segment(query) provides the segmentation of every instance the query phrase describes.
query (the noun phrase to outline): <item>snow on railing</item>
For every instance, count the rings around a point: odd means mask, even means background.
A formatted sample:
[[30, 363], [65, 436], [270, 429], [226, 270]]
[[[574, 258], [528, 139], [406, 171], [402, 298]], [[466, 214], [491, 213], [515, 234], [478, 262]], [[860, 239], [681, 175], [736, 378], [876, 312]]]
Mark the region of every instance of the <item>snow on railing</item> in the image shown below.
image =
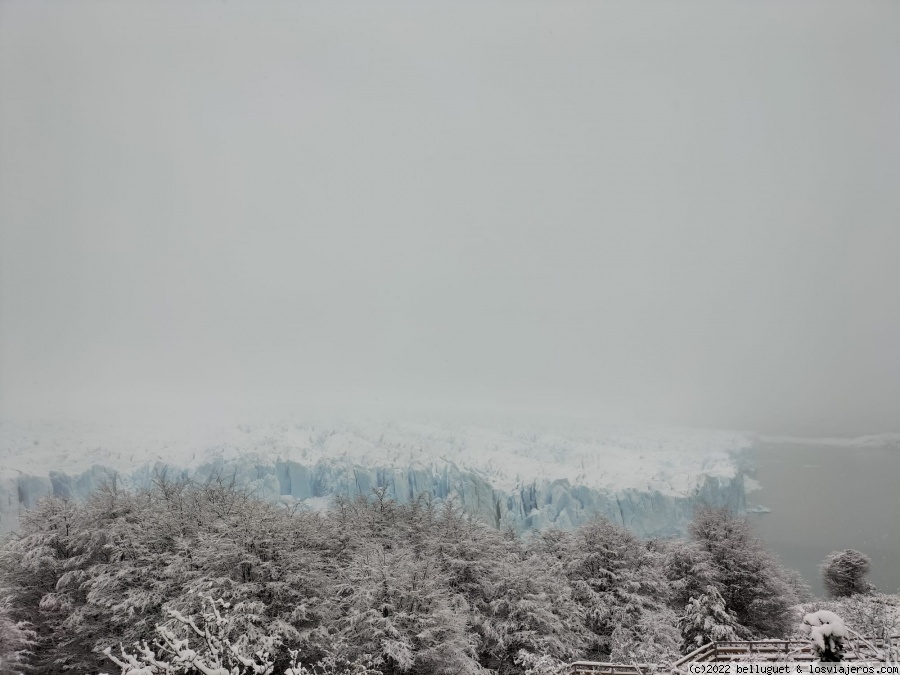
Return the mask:
[[569, 671], [572, 673], [589, 673], [592, 675], [647, 675], [657, 669], [653, 664], [628, 664], [586, 661], [577, 661], [569, 664]]
[[[701, 646], [673, 663], [671, 667], [648, 664], [629, 664], [587, 661], [577, 661], [569, 664], [569, 672], [573, 674], [582, 673], [592, 675], [645, 675], [657, 671], [683, 672], [680, 667], [693, 662], [718, 662], [740, 660], [765, 661], [816, 661], [809, 642], [804, 640], [765, 640], [761, 641], [729, 641], [711, 642]], [[897, 658], [893, 652], [900, 643], [900, 634], [882, 638], [867, 638], [857, 635], [846, 641], [844, 661], [889, 661]]]
[[[702, 646], [673, 663], [676, 669], [690, 662], [743, 660], [764, 661], [812, 661], [816, 659], [809, 642], [802, 640], [767, 640], [763, 641], [731, 641], [711, 642]], [[891, 660], [892, 656], [891, 651], [895, 644], [900, 641], [900, 634], [884, 638], [866, 638], [857, 635], [847, 640], [844, 656], [845, 661], [878, 661]]]

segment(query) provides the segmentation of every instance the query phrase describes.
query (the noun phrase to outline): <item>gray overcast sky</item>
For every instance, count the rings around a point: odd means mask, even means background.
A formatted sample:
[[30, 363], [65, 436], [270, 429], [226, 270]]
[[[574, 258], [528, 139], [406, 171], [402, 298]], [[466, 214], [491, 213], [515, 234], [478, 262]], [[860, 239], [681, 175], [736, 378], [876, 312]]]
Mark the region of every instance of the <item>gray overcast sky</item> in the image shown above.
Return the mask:
[[322, 395], [588, 411], [614, 418], [812, 435], [900, 431], [900, 2], [289, 2], [4, 2], [0, 3], [0, 413], [77, 414], [103, 410], [153, 411], [228, 403], [295, 402]]

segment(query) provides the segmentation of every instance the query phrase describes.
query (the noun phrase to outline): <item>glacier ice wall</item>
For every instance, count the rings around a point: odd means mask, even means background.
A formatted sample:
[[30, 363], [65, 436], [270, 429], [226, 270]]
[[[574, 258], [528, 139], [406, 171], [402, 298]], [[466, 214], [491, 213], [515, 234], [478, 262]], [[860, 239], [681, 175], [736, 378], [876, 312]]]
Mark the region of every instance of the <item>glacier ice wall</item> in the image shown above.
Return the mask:
[[251, 424], [173, 428], [0, 421], [0, 532], [16, 530], [21, 514], [47, 495], [82, 500], [104, 480], [114, 475], [124, 487], [148, 486], [156, 473], [206, 480], [216, 472], [253, 487], [260, 497], [273, 500], [295, 500], [318, 509], [333, 495], [356, 496], [382, 487], [390, 497], [406, 503], [424, 492], [439, 500], [452, 499], [490, 525], [522, 531], [550, 526], [572, 528], [598, 514], [646, 536], [683, 533], [695, 504], [726, 505], [739, 512], [746, 509], [745, 482], [753, 441], [742, 434], [718, 431], [659, 428], [578, 429], [543, 426], [528, 420], [509, 423], [427, 419], [382, 419], [311, 421], [263, 421]]
[[318, 506], [334, 495], [370, 495], [375, 488], [384, 488], [388, 496], [405, 504], [424, 492], [439, 500], [451, 499], [484, 522], [499, 528], [511, 527], [519, 532], [553, 526], [570, 529], [599, 514], [644, 536], [683, 535], [696, 503], [727, 506], [738, 512], [746, 510], [743, 471], [731, 477], [700, 476], [694, 489], [678, 494], [632, 488], [613, 490], [573, 484], [567, 479], [535, 479], [510, 487], [496, 487], [481, 472], [458, 467], [453, 461], [435, 462], [426, 466], [365, 466], [348, 462], [321, 460], [311, 465], [288, 460], [263, 463], [240, 459], [212, 461], [191, 470], [165, 463], [147, 464], [128, 474], [95, 464], [77, 475], [53, 470], [45, 476], [23, 475], [0, 480], [0, 532], [15, 530], [23, 510], [33, 508], [39, 499], [51, 495], [72, 499], [84, 499], [104, 480], [114, 476], [125, 486], [139, 487], [149, 485], [154, 475], [187, 476], [203, 482], [217, 474], [252, 488], [259, 497], [272, 500], [298, 501]]

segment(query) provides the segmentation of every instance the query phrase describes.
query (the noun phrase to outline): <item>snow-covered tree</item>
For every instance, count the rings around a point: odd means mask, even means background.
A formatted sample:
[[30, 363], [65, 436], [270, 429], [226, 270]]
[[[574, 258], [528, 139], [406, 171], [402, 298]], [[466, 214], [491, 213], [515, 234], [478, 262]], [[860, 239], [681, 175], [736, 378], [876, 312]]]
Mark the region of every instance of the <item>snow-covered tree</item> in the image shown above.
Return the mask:
[[681, 611], [691, 598], [703, 595], [708, 586], [715, 583], [716, 570], [712, 563], [710, 554], [696, 541], [686, 541], [682, 539], [671, 539], [658, 542], [662, 558], [662, 570], [668, 582], [670, 591], [670, 606], [677, 611]]
[[466, 630], [467, 607], [462, 598], [450, 592], [444, 575], [434, 561], [428, 558], [416, 558], [410, 550], [386, 550], [382, 545], [373, 545], [358, 550], [341, 574], [342, 578], [335, 588], [339, 614], [335, 627], [347, 650], [346, 654], [352, 661], [371, 654], [378, 668], [385, 673], [480, 673], [481, 669], [476, 658], [473, 636]]
[[848, 633], [843, 621], [839, 616], [829, 610], [821, 610], [814, 613], [804, 615], [800, 628], [801, 632], [808, 637], [812, 645], [814, 652], [822, 662], [837, 662], [842, 661], [844, 646], [844, 639], [848, 637]]
[[679, 655], [679, 633], [676, 626], [677, 620], [675, 613], [666, 606], [655, 610], [644, 611], [632, 625], [621, 625], [614, 630], [610, 639], [611, 646], [609, 660], [615, 663], [641, 663], [658, 664], [676, 660]]
[[69, 588], [59, 580], [82, 578], [100, 551], [91, 548], [81, 535], [85, 529], [86, 515], [82, 505], [61, 498], [48, 498], [40, 501], [34, 509], [25, 513], [20, 524], [20, 533], [9, 538], [0, 550], [0, 586], [5, 587], [8, 617], [16, 624], [23, 621], [29, 623], [37, 636], [28, 664], [40, 671], [55, 672], [87, 672], [99, 662], [91, 651], [91, 645], [80, 638], [77, 628], [68, 622], [72, 609], [84, 601], [84, 593], [77, 588]]
[[726, 608], [734, 614], [739, 624], [737, 631], [742, 637], [751, 635], [778, 638], [790, 633], [796, 620], [791, 608], [798, 600], [785, 570], [760, 542], [746, 518], [734, 516], [728, 509], [704, 506], [697, 509], [689, 529], [692, 537], [708, 554], [715, 570], [714, 581], [725, 601]]
[[145, 642], [135, 645], [133, 653], [122, 647], [118, 656], [109, 648], [103, 651], [121, 670], [122, 675], [193, 675], [197, 673], [204, 675], [270, 675], [274, 668], [273, 650], [279, 643], [278, 637], [268, 637], [254, 644], [244, 634], [236, 639], [230, 637], [232, 620], [226, 611], [231, 607], [227, 602], [203, 596], [205, 606], [200, 618], [184, 615], [174, 610], [168, 610], [168, 614], [179, 627], [183, 637], [167, 626], [156, 626], [157, 636], [152, 645]]
[[861, 635], [883, 639], [896, 634], [900, 631], [900, 596], [874, 592], [863, 594], [857, 594], [840, 600], [840, 614], [847, 625]]
[[31, 649], [35, 643], [36, 634], [27, 622], [17, 621], [12, 618], [9, 605], [5, 603], [0, 605], [0, 675], [13, 675], [20, 672], [27, 664], [27, 658], [32, 654]]
[[854, 549], [833, 552], [821, 563], [820, 568], [824, 586], [830, 596], [836, 598], [845, 597], [869, 591], [871, 587], [865, 578], [870, 569], [870, 558], [864, 554]]
[[563, 675], [569, 671], [569, 664], [547, 655], [538, 655], [522, 650], [517, 655], [515, 659], [515, 664], [521, 669], [522, 675]]
[[450, 588], [464, 598], [469, 608], [469, 624], [477, 640], [476, 647], [482, 667], [501, 672], [522, 670], [522, 654], [543, 656], [560, 661], [571, 660], [580, 654], [585, 642], [582, 608], [574, 601], [560, 562], [556, 558], [525, 547], [519, 538], [478, 523], [451, 504], [446, 504], [439, 511], [432, 527], [430, 553], [446, 573]]
[[570, 587], [555, 562], [537, 552], [513, 557], [501, 558], [500, 576], [495, 580], [486, 605], [480, 608], [479, 618], [480, 651], [483, 665], [501, 673], [517, 672], [526, 654], [560, 660], [572, 660], [588, 645], [589, 633], [584, 629], [584, 609], [575, 601]]
[[682, 654], [687, 654], [701, 646], [713, 641], [730, 641], [739, 639], [736, 632], [737, 620], [726, 608], [725, 600], [715, 586], [708, 585], [704, 594], [694, 598], [690, 598], [678, 623], [682, 637], [681, 650]]
[[788, 568], [783, 568], [784, 578], [786, 582], [791, 589], [796, 600], [801, 603], [811, 602], [815, 597], [810, 586], [801, 574], [796, 570]]
[[200, 610], [197, 593], [211, 593], [232, 603], [233, 631], [253, 638], [278, 633], [293, 647], [321, 644], [313, 633], [327, 624], [321, 614], [331, 583], [327, 568], [329, 539], [324, 521], [315, 514], [297, 513], [263, 502], [219, 479], [203, 484], [160, 479], [149, 489], [127, 494], [111, 485], [97, 492], [85, 504], [47, 499], [23, 519], [21, 536], [11, 538], [0, 550], [0, 585], [8, 587], [14, 620], [31, 622], [40, 637], [31, 664], [40, 672], [95, 672], [98, 662], [97, 652], [109, 646], [150, 640], [155, 634], [155, 624], [168, 622], [164, 607], [189, 615]]
[[358, 661], [349, 661], [345, 658], [336, 655], [334, 651], [329, 651], [324, 657], [310, 664], [301, 663], [299, 650], [290, 650], [291, 665], [284, 671], [284, 675], [382, 675], [380, 671], [375, 667], [373, 659], [367, 656]]
[[613, 648], [613, 634], [616, 630], [621, 637], [637, 630], [648, 614], [656, 614], [655, 623], [671, 620], [670, 630], [656, 635], [666, 635], [657, 647], [664, 651], [677, 644], [677, 631], [674, 626], [674, 615], [665, 611], [669, 597], [669, 587], [663, 574], [660, 555], [629, 531], [601, 518], [584, 525], [574, 533], [552, 532], [541, 538], [541, 543], [548, 552], [557, 557], [572, 589], [573, 597], [584, 611], [585, 625], [592, 635], [586, 655], [596, 658], [608, 658]]
[[[372, 498], [340, 499], [328, 516], [333, 537], [339, 544], [334, 558], [335, 574], [342, 578], [361, 557], [371, 556], [371, 546], [380, 546], [387, 559], [395, 561], [402, 556], [419, 565], [424, 561], [431, 565], [447, 602], [458, 608], [455, 612], [464, 623], [481, 667], [504, 672], [520, 672], [519, 653], [542, 655], [561, 661], [570, 660], [582, 653], [585, 641], [582, 608], [573, 601], [571, 589], [557, 559], [524, 548], [522, 541], [478, 522], [466, 514], [451, 500], [438, 506], [423, 496], [407, 504], [388, 502], [376, 495]], [[344, 618], [339, 618], [340, 634], [345, 634]], [[347, 616], [343, 606], [335, 613], [341, 617]]]
[[199, 615], [186, 616], [175, 610], [166, 611], [177, 628], [160, 625], [156, 627], [155, 640], [134, 645], [131, 649], [120, 647], [117, 654], [110, 648], [104, 650], [105, 655], [119, 667], [122, 675], [266, 675], [274, 674], [293, 675], [382, 675], [369, 660], [351, 662], [331, 654], [317, 661], [303, 663], [300, 650], [288, 649], [288, 665], [277, 669], [275, 651], [282, 645], [279, 636], [268, 636], [254, 641], [245, 634], [234, 637], [232, 608], [227, 602], [202, 595], [203, 609]]
[[[130, 668], [176, 666], [176, 643], [201, 655], [211, 649], [185, 619], [191, 617], [199, 630], [206, 626], [207, 596], [230, 605], [216, 638], [253, 656], [262, 648], [274, 675], [293, 669], [292, 675], [338, 675], [376, 668], [384, 675], [498, 672], [503, 675], [543, 671], [579, 657], [654, 662], [667, 660], [678, 648], [677, 601], [687, 596], [701, 603], [711, 585], [755, 634], [779, 634], [784, 607], [794, 597], [786, 575], [749, 532], [745, 523], [726, 514], [700, 515], [693, 543], [643, 541], [628, 531], [600, 518], [572, 532], [548, 530], [526, 540], [475, 521], [450, 501], [438, 505], [425, 495], [403, 504], [389, 498], [383, 488], [370, 497], [339, 498], [325, 515], [265, 503], [223, 477], [214, 475], [204, 484], [158, 476], [150, 488], [127, 493], [111, 482], [82, 504], [48, 499], [22, 519], [22, 532], [0, 546], [0, 587], [8, 601], [6, 633], [28, 621], [38, 637], [30, 662], [36, 674], [96, 672], [107, 647]], [[706, 609], [717, 618], [720, 602], [714, 597]], [[142, 664], [149, 648], [158, 665]]]

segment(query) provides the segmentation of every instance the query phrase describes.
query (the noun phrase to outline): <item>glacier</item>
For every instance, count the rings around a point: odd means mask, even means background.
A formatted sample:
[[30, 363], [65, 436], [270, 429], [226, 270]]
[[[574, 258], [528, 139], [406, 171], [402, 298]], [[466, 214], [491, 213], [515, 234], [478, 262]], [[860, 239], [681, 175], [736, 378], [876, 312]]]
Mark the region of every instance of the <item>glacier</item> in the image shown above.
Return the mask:
[[424, 492], [438, 500], [454, 500], [465, 510], [492, 526], [523, 532], [552, 526], [569, 529], [599, 514], [646, 537], [684, 534], [695, 504], [704, 503], [746, 512], [746, 494], [752, 487], [752, 437], [734, 432], [667, 428], [576, 430], [529, 424], [491, 424], [428, 419], [260, 422], [175, 429], [146, 426], [0, 422], [0, 532], [15, 531], [22, 513], [48, 495], [81, 500], [113, 475], [123, 487], [146, 487], [157, 474], [205, 481], [217, 475], [249, 487], [261, 498], [299, 504], [307, 508], [322, 509], [333, 495], [369, 495], [377, 487], [399, 502], [408, 502]]

